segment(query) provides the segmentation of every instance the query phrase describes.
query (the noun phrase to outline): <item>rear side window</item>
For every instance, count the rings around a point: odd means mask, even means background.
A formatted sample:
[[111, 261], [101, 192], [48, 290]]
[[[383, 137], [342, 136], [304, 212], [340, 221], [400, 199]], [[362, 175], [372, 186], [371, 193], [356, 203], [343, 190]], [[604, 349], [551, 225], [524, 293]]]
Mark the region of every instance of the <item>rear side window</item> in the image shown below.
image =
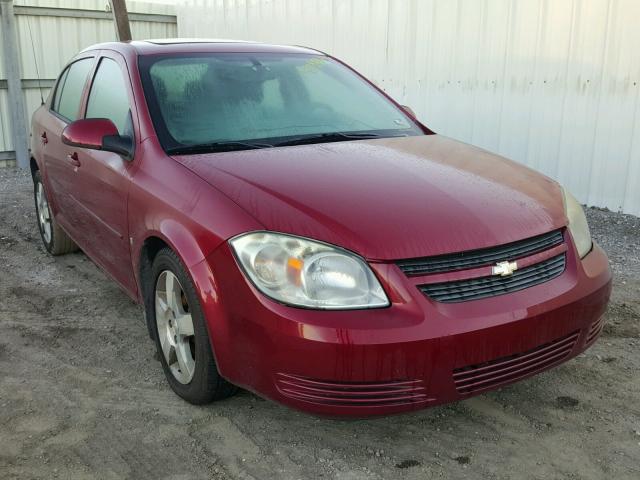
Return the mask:
[[57, 112], [59, 110], [62, 88], [66, 81], [67, 76], [69, 72], [69, 68], [67, 68], [62, 74], [58, 83], [58, 87], [56, 92], [54, 98], [52, 105], [52, 109]]
[[125, 82], [122, 71], [118, 63], [106, 57], [101, 60], [92, 84], [89, 96], [86, 113], [86, 118], [106, 118], [112, 121], [116, 126], [120, 134], [124, 134], [129, 118], [129, 99]]
[[72, 121], [77, 120], [80, 107], [81, 97], [88, 75], [93, 63], [93, 58], [86, 58], [75, 62], [69, 66], [61, 76], [57, 87], [52, 109], [67, 120]]

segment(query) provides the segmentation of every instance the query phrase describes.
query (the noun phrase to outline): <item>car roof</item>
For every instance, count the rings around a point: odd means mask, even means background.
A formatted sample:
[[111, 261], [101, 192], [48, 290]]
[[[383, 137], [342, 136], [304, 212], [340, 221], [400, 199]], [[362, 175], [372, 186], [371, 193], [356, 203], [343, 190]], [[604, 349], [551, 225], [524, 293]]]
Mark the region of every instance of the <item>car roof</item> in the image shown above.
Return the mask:
[[287, 53], [298, 53], [323, 55], [323, 53], [313, 49], [297, 46], [288, 46], [241, 40], [215, 39], [195, 39], [172, 38], [168, 39], [161, 39], [139, 40], [124, 42], [111, 42], [96, 44], [86, 48], [83, 52], [94, 50], [106, 49], [118, 51], [125, 54], [149, 55], [171, 53], [199, 53], [216, 52]]

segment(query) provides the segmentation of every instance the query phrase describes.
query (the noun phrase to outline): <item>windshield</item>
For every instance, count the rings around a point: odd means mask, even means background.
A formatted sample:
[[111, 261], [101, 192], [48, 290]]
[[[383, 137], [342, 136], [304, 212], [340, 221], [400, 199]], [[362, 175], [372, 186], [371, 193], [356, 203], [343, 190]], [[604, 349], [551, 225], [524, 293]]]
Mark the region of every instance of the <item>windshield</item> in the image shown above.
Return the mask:
[[142, 56], [139, 63], [145, 93], [156, 131], [164, 149], [171, 153], [197, 153], [201, 151], [223, 151], [276, 146], [394, 136], [419, 135], [424, 133], [406, 114], [350, 69], [327, 57], [318, 55], [247, 53], [209, 53], [168, 56]]

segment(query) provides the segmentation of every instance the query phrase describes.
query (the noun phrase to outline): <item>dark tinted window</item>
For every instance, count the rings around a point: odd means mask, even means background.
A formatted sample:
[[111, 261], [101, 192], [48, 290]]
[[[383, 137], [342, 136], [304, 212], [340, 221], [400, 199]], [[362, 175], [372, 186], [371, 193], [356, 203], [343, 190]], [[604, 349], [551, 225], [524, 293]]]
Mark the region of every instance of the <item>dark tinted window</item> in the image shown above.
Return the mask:
[[109, 58], [103, 58], [100, 63], [92, 84], [87, 106], [86, 118], [106, 118], [111, 120], [116, 126], [120, 134], [123, 134], [129, 117], [129, 103], [127, 90], [124, 78], [120, 66], [113, 60]]
[[56, 90], [56, 96], [54, 100], [53, 110], [68, 120], [73, 121], [77, 119], [79, 111], [82, 93], [89, 72], [93, 63], [93, 58], [87, 58], [75, 62], [68, 67], [61, 77]]

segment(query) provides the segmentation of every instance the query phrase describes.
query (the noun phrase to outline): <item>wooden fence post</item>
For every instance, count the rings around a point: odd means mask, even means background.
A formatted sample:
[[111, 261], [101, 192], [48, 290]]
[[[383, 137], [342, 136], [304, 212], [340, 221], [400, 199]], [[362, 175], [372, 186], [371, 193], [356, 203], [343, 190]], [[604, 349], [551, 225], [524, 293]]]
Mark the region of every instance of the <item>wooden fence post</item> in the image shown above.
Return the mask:
[[131, 32], [128, 14], [125, 0], [110, 0], [113, 13], [114, 22], [115, 22], [117, 36], [119, 41], [128, 41], [132, 40]]
[[25, 100], [21, 84], [20, 62], [18, 52], [17, 35], [13, 5], [13, 0], [0, 0], [0, 23], [2, 27], [2, 36], [1, 41], [3, 50], [5, 74], [7, 79], [9, 116], [11, 120], [11, 129], [13, 136], [13, 143], [17, 165], [21, 168], [29, 168], [29, 148], [28, 143]]

